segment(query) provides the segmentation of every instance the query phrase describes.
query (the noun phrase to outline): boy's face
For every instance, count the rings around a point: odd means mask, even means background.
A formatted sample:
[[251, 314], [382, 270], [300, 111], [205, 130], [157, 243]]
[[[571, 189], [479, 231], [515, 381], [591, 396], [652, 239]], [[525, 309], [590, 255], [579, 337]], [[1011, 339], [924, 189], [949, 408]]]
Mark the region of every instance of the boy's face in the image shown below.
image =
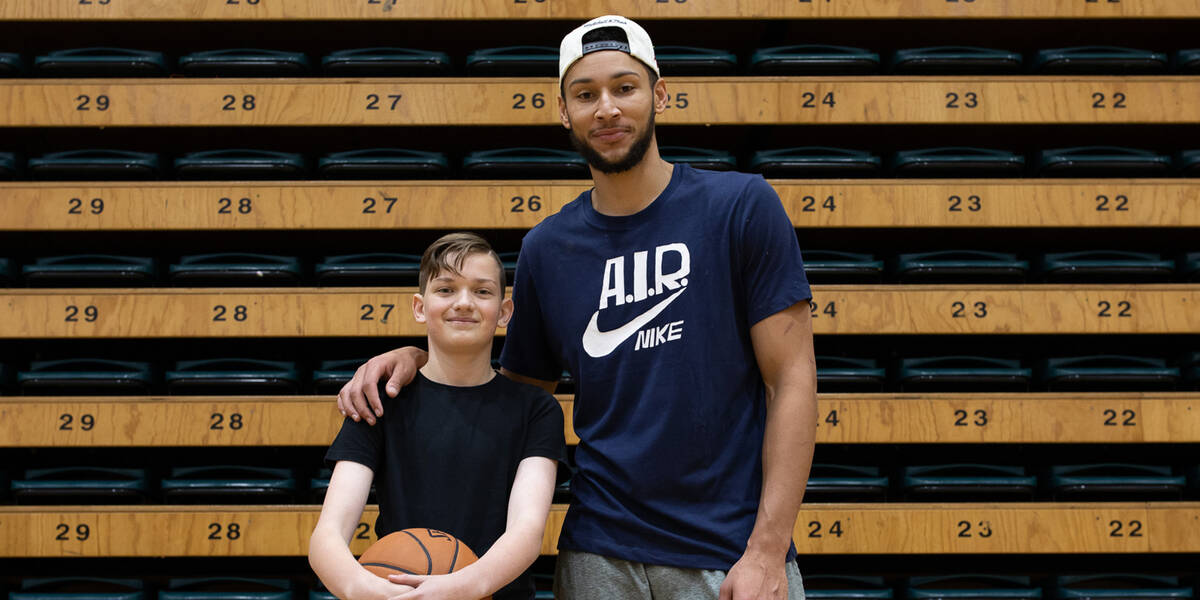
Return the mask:
[[612, 50], [589, 53], [574, 63], [563, 76], [563, 90], [567, 96], [559, 99], [560, 120], [570, 133], [574, 145], [592, 166], [604, 173], [618, 173], [633, 167], [641, 161], [654, 136], [654, 114], [664, 111], [666, 103], [666, 86], [661, 78], [651, 86], [647, 67], [627, 53]]
[[416, 294], [413, 301], [413, 314], [418, 323], [427, 323], [427, 332], [430, 344], [444, 350], [461, 350], [472, 351], [490, 348], [497, 327], [507, 325], [512, 313], [512, 299], [501, 299], [500, 266], [494, 258], [488, 254], [474, 253], [466, 258], [458, 276], [446, 270], [435, 274], [427, 281], [424, 293]]

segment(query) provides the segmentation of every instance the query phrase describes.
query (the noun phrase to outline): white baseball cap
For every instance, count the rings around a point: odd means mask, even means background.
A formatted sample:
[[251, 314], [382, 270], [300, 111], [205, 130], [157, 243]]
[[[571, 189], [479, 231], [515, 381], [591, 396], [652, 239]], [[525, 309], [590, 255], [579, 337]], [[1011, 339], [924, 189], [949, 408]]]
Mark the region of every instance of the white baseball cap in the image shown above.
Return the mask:
[[[660, 75], [654, 52], [653, 44], [647, 32], [639, 25], [631, 20], [615, 15], [606, 15], [591, 20], [573, 30], [561, 40], [559, 58], [559, 82], [561, 87], [563, 77], [569, 68], [578, 60], [588, 53], [604, 50], [619, 50], [629, 54], [649, 67], [656, 75]], [[584, 43], [583, 39], [586, 34], [592, 31], [609, 27], [619, 29], [624, 32], [626, 42], [607, 40]]]

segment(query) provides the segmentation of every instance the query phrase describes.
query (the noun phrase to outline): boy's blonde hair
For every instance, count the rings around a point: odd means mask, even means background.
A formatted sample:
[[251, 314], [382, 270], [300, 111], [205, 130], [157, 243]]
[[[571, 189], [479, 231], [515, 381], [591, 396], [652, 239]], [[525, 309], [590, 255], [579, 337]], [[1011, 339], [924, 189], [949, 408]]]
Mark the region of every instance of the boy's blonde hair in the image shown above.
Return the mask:
[[476, 234], [465, 232], [457, 232], [442, 236], [426, 249], [421, 259], [419, 273], [419, 292], [424, 294], [429, 280], [442, 272], [448, 272], [454, 275], [460, 275], [462, 266], [471, 254], [486, 254], [492, 257], [496, 263], [499, 273], [500, 298], [503, 300], [506, 286], [506, 274], [501, 259], [486, 240]]

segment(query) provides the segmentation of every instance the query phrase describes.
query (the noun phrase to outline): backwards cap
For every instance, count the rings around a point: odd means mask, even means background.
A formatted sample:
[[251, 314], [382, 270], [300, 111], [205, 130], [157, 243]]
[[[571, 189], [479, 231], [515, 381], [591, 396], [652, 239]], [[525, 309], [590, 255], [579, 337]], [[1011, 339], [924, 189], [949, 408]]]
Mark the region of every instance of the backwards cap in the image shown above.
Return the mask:
[[[605, 50], [618, 50], [629, 54], [649, 67], [656, 75], [660, 75], [656, 61], [652, 42], [647, 32], [635, 22], [617, 15], [606, 15], [588, 21], [565, 36], [560, 44], [559, 61], [559, 82], [561, 87], [563, 77], [571, 65], [588, 53]], [[616, 28], [624, 32], [626, 42], [608, 40], [583, 42], [585, 35], [595, 30], [604, 28]]]

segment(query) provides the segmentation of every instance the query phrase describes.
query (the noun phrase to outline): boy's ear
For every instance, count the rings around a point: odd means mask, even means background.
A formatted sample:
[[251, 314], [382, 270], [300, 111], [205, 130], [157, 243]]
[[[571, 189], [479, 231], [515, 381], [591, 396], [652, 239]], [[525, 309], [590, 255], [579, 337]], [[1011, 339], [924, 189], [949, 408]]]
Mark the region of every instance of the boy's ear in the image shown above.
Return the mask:
[[426, 317], [424, 311], [424, 304], [422, 295], [420, 293], [416, 293], [413, 297], [412, 313], [415, 319], [418, 323], [426, 323]]
[[513, 302], [511, 298], [505, 298], [501, 303], [499, 317], [497, 323], [499, 327], [506, 327], [512, 316], [514, 308]]

